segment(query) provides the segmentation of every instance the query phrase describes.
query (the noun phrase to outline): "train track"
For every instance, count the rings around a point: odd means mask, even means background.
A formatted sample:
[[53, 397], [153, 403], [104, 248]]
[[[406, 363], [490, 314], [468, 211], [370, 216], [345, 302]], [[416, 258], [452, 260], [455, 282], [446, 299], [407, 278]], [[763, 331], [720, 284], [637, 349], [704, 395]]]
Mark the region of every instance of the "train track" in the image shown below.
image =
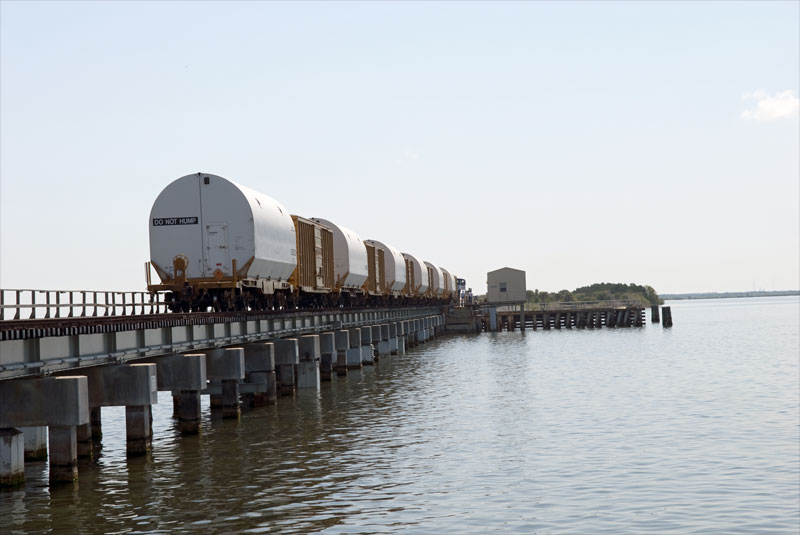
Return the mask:
[[343, 309], [339, 308], [319, 309], [272, 310], [268, 311], [206, 312], [143, 314], [123, 316], [98, 316], [47, 318], [17, 319], [0, 321], [0, 341], [11, 340], [21, 340], [53, 336], [65, 336], [125, 331], [132, 330], [221, 323], [270, 319], [294, 318], [338, 313], [343, 311], [356, 313], [380, 310], [375, 308]]

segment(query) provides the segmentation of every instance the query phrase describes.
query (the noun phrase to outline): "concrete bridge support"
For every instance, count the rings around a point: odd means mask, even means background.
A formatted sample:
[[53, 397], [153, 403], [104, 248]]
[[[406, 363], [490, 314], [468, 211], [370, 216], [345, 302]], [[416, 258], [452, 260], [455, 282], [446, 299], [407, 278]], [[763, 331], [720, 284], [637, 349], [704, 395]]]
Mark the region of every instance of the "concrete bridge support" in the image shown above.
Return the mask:
[[0, 488], [12, 488], [20, 486], [24, 483], [25, 476], [24, 467], [25, 456], [24, 453], [25, 444], [23, 431], [13, 428], [2, 428], [0, 431]]
[[409, 320], [410, 327], [409, 334], [410, 334], [409, 339], [409, 347], [415, 347], [419, 344], [418, 340], [418, 336], [420, 325], [420, 319]]
[[320, 345], [320, 355], [319, 372], [321, 381], [331, 381], [333, 372], [336, 364], [337, 354], [334, 332], [324, 332], [319, 335]]
[[276, 364], [276, 372], [279, 391], [280, 395], [293, 395], [295, 390], [295, 369], [299, 362], [299, 356], [298, 341], [295, 337], [288, 339], [277, 339], [274, 341]]
[[103, 436], [102, 429], [102, 425], [101, 414], [102, 412], [100, 407], [90, 408], [90, 425], [92, 441], [96, 443], [101, 441]]
[[320, 376], [319, 363], [321, 354], [320, 349], [320, 335], [304, 335], [299, 338], [299, 356], [297, 386], [300, 389], [320, 389]]
[[419, 326], [417, 332], [416, 340], [419, 345], [426, 342], [428, 338], [428, 333], [427, 324], [428, 326], [427, 318], [423, 318], [415, 321], [419, 322]]
[[[127, 365], [90, 367], [83, 370], [87, 378], [90, 409], [99, 409], [104, 406], [126, 406], [126, 436], [128, 456], [144, 455], [150, 451], [152, 442], [151, 422], [152, 418], [151, 405], [157, 403], [157, 365], [152, 363], [138, 363]], [[92, 423], [88, 422], [76, 428], [78, 456], [82, 458], [89, 458], [93, 457]], [[94, 422], [94, 427], [99, 427], [100, 422]], [[100, 411], [97, 415], [99, 420]]]
[[380, 325], [370, 325], [372, 341], [372, 353], [374, 362], [379, 362], [380, 355], [378, 351], [378, 348], [381, 337], [381, 332]]
[[372, 344], [372, 327], [366, 326], [361, 328], [361, 359], [362, 365], [374, 365], [374, 354]]
[[24, 458], [25, 462], [33, 462], [46, 460], [47, 456], [47, 426], [39, 426], [37, 427], [22, 427], [18, 429], [24, 434]]
[[156, 365], [157, 388], [162, 391], [170, 389], [173, 393], [175, 415], [178, 420], [178, 427], [181, 433], [188, 434], [197, 434], [200, 430], [201, 405], [200, 401], [201, 391], [206, 388], [207, 377], [206, 360], [206, 355], [202, 353], [170, 355], [152, 360]]
[[49, 430], [48, 437], [50, 473], [50, 482], [71, 482], [78, 479], [76, 426], [50, 425]]
[[[0, 382], [0, 481], [16, 485], [24, 481], [24, 435], [14, 427], [49, 427], [50, 482], [73, 481], [78, 477], [76, 426], [89, 423], [89, 396], [86, 376], [64, 376], [66, 377], [26, 379]], [[20, 465], [23, 471], [20, 477]]]
[[349, 329], [349, 348], [346, 354], [346, 364], [348, 369], [360, 369], [362, 366], [361, 351], [361, 328], [356, 327]]
[[262, 406], [268, 404], [273, 404], [277, 402], [274, 344], [267, 342], [257, 343], [244, 345], [245, 367], [245, 379], [246, 383], [254, 385], [255, 392], [242, 394], [243, 404], [249, 407]]
[[350, 331], [346, 330], [337, 330], [335, 333], [335, 339], [336, 357], [335, 368], [337, 376], [347, 376], [347, 354], [350, 349]]
[[391, 354], [390, 341], [390, 324], [382, 324], [378, 326], [379, 341], [377, 343], [377, 352], [380, 357], [388, 356]]
[[393, 322], [389, 324], [389, 351], [391, 355], [397, 355], [399, 351], [398, 349], [399, 345], [398, 331], [400, 327], [400, 322]]
[[239, 418], [240, 414], [239, 385], [245, 377], [245, 355], [242, 347], [213, 350], [206, 355], [206, 362], [208, 378], [211, 385], [221, 385], [221, 395], [217, 398], [218, 402], [214, 403], [212, 394], [212, 409], [221, 408], [223, 418], [232, 419]]

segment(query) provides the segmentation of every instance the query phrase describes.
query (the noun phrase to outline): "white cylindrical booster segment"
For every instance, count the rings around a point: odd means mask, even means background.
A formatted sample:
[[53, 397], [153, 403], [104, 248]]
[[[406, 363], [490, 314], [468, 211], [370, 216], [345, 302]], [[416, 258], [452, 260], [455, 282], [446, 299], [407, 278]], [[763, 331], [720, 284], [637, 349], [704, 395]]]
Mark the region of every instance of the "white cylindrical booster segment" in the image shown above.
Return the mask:
[[288, 211], [279, 203], [268, 196], [213, 174], [197, 173], [180, 178], [172, 182], [159, 194], [151, 210], [149, 224], [151, 261], [173, 277], [173, 258], [182, 254], [189, 260], [185, 275], [188, 279], [214, 276], [217, 270], [225, 276], [232, 276], [233, 260], [240, 271], [252, 259], [245, 276], [283, 280], [288, 279], [296, 266], [296, 241], [294, 224]]
[[342, 288], [360, 289], [368, 277], [368, 264], [366, 246], [359, 236], [353, 231], [321, 218], [312, 218], [312, 220], [327, 226], [333, 231], [334, 261], [334, 277], [338, 286]]

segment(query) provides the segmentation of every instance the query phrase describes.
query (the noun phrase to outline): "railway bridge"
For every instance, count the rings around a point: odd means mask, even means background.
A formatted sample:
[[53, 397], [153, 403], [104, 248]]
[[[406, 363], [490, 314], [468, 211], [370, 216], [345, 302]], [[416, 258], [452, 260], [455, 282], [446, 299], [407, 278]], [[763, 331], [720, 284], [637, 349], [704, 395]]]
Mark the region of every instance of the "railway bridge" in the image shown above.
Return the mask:
[[127, 450], [129, 456], [148, 454], [152, 439], [152, 409], [159, 391], [170, 391], [180, 431], [191, 435], [200, 431], [200, 395], [210, 395], [212, 409], [221, 410], [224, 418], [238, 418], [241, 408], [276, 402], [279, 395], [291, 395], [298, 389], [319, 389], [321, 382], [357, 369], [443, 334], [446, 317], [438, 306], [420, 306], [350, 309], [279, 310], [251, 312], [169, 314], [165, 302], [142, 292], [50, 291], [46, 290], [0, 290], [0, 487], [14, 487], [24, 483], [24, 461], [49, 459], [51, 483], [78, 479], [78, 458], [92, 458], [93, 444], [102, 436], [101, 407], [125, 405]]

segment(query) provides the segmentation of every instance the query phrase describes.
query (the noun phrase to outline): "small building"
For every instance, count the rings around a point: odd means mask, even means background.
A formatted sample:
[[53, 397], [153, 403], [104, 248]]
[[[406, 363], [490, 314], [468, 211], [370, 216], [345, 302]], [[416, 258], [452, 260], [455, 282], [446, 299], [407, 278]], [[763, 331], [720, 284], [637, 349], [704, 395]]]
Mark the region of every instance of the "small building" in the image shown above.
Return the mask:
[[526, 300], [526, 288], [525, 271], [507, 267], [492, 271], [487, 273], [487, 303], [491, 304], [512, 303], [524, 303]]

